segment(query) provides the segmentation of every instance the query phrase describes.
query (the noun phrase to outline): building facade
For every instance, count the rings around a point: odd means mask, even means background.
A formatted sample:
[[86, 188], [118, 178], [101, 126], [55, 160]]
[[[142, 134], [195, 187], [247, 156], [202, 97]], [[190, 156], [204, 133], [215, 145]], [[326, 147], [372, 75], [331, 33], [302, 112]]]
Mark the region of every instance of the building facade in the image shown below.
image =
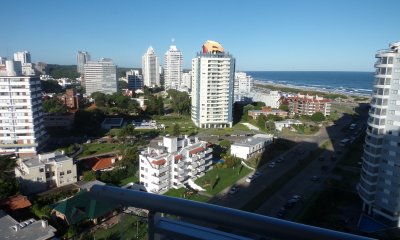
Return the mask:
[[73, 89], [66, 89], [66, 93], [61, 97], [61, 99], [66, 107], [70, 110], [77, 110], [82, 106], [83, 102], [83, 97], [81, 94], [75, 93], [77, 92]]
[[324, 116], [326, 116], [330, 115], [331, 107], [331, 100], [320, 97], [316, 95], [317, 96], [312, 96], [307, 94], [303, 95], [299, 93], [297, 96], [292, 97], [288, 97], [287, 100], [289, 104], [289, 109], [290, 113], [294, 114], [303, 115], [310, 115], [310, 116], [317, 112], [321, 112]]
[[212, 148], [208, 148], [208, 142], [200, 141], [196, 138], [188, 138], [186, 135], [184, 138], [168, 137], [164, 137], [162, 142], [157, 146], [149, 147], [139, 155], [140, 164], [140, 183], [146, 188], [148, 192], [163, 194], [171, 188], [178, 188], [183, 187], [185, 183], [187, 183], [189, 179], [193, 180], [204, 175], [204, 173], [212, 168]]
[[235, 74], [234, 87], [234, 101], [242, 101], [244, 98], [249, 96], [251, 92], [253, 84], [253, 78], [249, 75], [248, 75], [244, 72], [236, 72]]
[[170, 89], [174, 89], [176, 90], [180, 89], [181, 85], [183, 64], [183, 56], [181, 52], [179, 51], [175, 45], [171, 45], [169, 49], [165, 54], [164, 59], [164, 85], [166, 90]]
[[186, 88], [190, 91], [192, 87], [192, 73], [191, 71], [187, 73], [183, 73], [182, 75], [181, 88]]
[[156, 55], [153, 48], [150, 46], [142, 58], [142, 69], [143, 81], [145, 86], [150, 87], [161, 86], [160, 81], [160, 69], [158, 57]]
[[117, 80], [116, 71], [117, 66], [113, 64], [112, 60], [108, 58], [102, 58], [101, 60], [96, 62], [94, 61], [87, 62], [84, 66], [84, 76], [85, 82], [86, 94], [90, 95], [94, 92], [101, 92], [105, 94], [112, 94], [117, 92], [118, 88]]
[[77, 56], [77, 72], [81, 74], [85, 73], [84, 72], [84, 66], [87, 62], [91, 61], [90, 54], [88, 52], [84, 51], [78, 51]]
[[144, 85], [143, 83], [143, 79], [141, 75], [140, 75], [138, 70], [131, 70], [126, 72], [126, 76], [128, 87], [129, 90], [133, 90], [142, 89]]
[[27, 158], [22, 158], [17, 161], [17, 166], [15, 169], [15, 176], [19, 179], [21, 186], [21, 190], [26, 194], [42, 192], [50, 188], [63, 186], [77, 182], [77, 170], [72, 158], [68, 157], [62, 152], [52, 152], [54, 153], [39, 154], [39, 155]]
[[285, 118], [286, 117], [288, 117], [288, 112], [278, 109], [273, 109], [269, 107], [264, 107], [260, 110], [249, 110], [248, 112], [248, 116], [250, 116], [254, 119], [256, 119], [261, 115], [267, 116], [269, 115], [273, 115]]
[[279, 92], [278, 91], [274, 91], [268, 90], [261, 93], [260, 92], [256, 92], [249, 95], [252, 99], [253, 102], [262, 102], [264, 103], [266, 107], [272, 107], [270, 108], [278, 109], [280, 106], [280, 102], [281, 96]]
[[219, 43], [212, 41], [207, 41], [203, 46], [203, 51], [197, 54], [196, 58], [192, 59], [192, 102], [191, 117], [196, 126], [202, 128], [221, 128], [232, 127], [233, 118], [232, 113], [233, 106], [234, 88], [235, 59], [228, 52], [227, 54]]
[[257, 134], [241, 142], [235, 143], [231, 145], [231, 155], [241, 158], [245, 160], [246, 160], [254, 156], [263, 152], [265, 148], [273, 142], [273, 135], [267, 134]]
[[0, 153], [14, 153], [21, 156], [33, 155], [44, 146], [47, 138], [43, 123], [43, 116], [41, 95], [42, 93], [40, 80], [38, 76], [26, 76], [22, 75], [21, 65], [19, 61], [6, 60], [6, 65], [0, 65]]
[[368, 122], [365, 141], [361, 176], [358, 188], [359, 194], [363, 201], [363, 210], [374, 218], [391, 227], [400, 227], [400, 202], [398, 197], [400, 193], [400, 180], [399, 176], [400, 172], [399, 168], [400, 164], [400, 42], [390, 44], [389, 49], [381, 50], [374, 56], [378, 59], [375, 64], [376, 70]]

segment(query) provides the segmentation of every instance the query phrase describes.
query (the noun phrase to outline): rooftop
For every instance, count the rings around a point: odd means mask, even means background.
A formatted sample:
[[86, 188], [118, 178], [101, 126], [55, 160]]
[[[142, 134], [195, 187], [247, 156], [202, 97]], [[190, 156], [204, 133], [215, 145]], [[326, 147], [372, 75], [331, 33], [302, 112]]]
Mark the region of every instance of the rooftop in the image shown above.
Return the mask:
[[123, 118], [105, 118], [102, 123], [102, 124], [113, 125], [121, 125], [123, 122]]
[[49, 239], [53, 237], [56, 230], [52, 226], [48, 225], [46, 221], [37, 221], [34, 219], [30, 219], [26, 221], [20, 223], [4, 212], [0, 210], [0, 233], [1, 239], [24, 240], [42, 240]]
[[3, 201], [0, 202], [0, 206], [2, 206], [6, 205], [6, 207], [12, 211], [29, 207], [32, 205], [31, 203], [26, 196], [20, 195], [16, 195], [3, 200]]
[[35, 167], [44, 165], [45, 163], [58, 162], [68, 161], [72, 160], [72, 159], [68, 157], [61, 152], [55, 151], [57, 152], [43, 154], [39, 154], [39, 155], [27, 158], [21, 159], [22, 162], [28, 167]]
[[271, 140], [273, 137], [272, 135], [262, 134], [257, 134], [249, 138], [242, 142], [236, 143], [234, 143], [234, 145], [239, 146], [247, 147], [251, 147], [260, 143]]

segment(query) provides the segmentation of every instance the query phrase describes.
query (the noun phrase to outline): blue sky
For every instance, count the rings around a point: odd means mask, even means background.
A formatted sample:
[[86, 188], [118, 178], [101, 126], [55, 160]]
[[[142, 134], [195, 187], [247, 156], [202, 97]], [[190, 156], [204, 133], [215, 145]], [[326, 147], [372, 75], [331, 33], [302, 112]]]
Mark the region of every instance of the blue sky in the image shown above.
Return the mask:
[[104, 57], [111, 57], [116, 64], [122, 67], [141, 67], [141, 56], [151, 44], [161, 60], [174, 37], [177, 47], [184, 53], [184, 68], [189, 68], [191, 59], [207, 39], [219, 41], [225, 49], [236, 57], [236, 66], [237, 70], [296, 71], [373, 71], [374, 55], [376, 51], [387, 47], [390, 42], [400, 41], [399, 28], [398, 30], [400, 1], [396, 0], [377, 1], [373, 0], [334, 0], [330, 1], [316, 0], [244, 0], [212, 0], [195, 1], [173, 0], [69, 0], [62, 1], [47, 0], [4, 0], [0, 12], [2, 19], [2, 25], [0, 33], [0, 56], [11, 56], [13, 52], [27, 50], [31, 52], [33, 61], [62, 64], [75, 64], [77, 50], [89, 51], [94, 60]]

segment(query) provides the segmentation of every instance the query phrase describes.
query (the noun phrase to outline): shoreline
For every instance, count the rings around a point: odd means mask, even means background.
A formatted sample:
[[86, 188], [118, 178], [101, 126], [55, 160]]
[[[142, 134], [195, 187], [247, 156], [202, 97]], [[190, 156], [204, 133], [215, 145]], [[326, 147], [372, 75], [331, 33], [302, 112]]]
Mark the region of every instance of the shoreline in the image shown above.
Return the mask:
[[325, 93], [326, 94], [337, 94], [344, 95], [348, 97], [360, 97], [371, 98], [371, 94], [365, 93], [350, 92], [346, 91], [337, 90], [323, 89], [315, 87], [300, 86], [291, 84], [286, 84], [262, 81], [263, 80], [258, 80], [254, 79], [254, 85], [256, 85], [271, 86], [277, 88], [286, 88], [296, 90], [308, 91]]

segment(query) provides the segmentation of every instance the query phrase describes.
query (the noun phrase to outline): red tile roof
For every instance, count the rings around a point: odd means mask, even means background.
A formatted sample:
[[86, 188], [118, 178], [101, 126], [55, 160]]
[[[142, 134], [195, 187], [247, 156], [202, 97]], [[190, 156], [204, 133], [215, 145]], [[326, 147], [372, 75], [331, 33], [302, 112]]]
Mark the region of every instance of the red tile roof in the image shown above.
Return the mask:
[[175, 157], [175, 160], [179, 160], [183, 159], [183, 156], [179, 154], [180, 155], [176, 155]]
[[166, 160], [165, 159], [162, 159], [158, 160], [154, 160], [150, 163], [157, 165], [162, 165], [166, 163]]
[[195, 154], [199, 152], [201, 152], [205, 150], [203, 147], [199, 147], [194, 149], [190, 151], [189, 150], [189, 154]]
[[113, 159], [116, 159], [112, 157], [108, 158], [98, 158], [98, 160], [94, 166], [92, 168], [93, 171], [95, 171], [107, 169], [112, 167], [113, 165]]
[[7, 205], [7, 207], [11, 210], [16, 210], [26, 208], [31, 206], [32, 205], [31, 203], [26, 196], [19, 195], [15, 195], [17, 196], [10, 197], [0, 202], [0, 205]]

